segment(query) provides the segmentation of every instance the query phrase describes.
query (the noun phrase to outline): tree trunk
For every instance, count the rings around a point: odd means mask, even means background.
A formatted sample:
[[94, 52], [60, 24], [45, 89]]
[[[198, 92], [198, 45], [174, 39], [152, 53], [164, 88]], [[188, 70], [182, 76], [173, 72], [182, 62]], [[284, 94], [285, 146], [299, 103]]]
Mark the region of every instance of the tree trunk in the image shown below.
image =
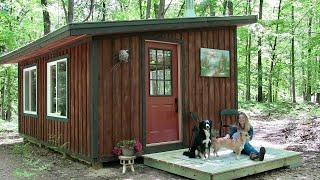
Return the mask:
[[227, 5], [228, 1], [226, 0], [223, 2], [223, 13], [221, 14], [226, 15]]
[[91, 15], [93, 15], [94, 4], [94, 0], [90, 0], [90, 8], [88, 16], [82, 21], [85, 22], [89, 19]]
[[227, 8], [228, 10], [228, 15], [233, 15], [233, 2], [230, 0], [225, 0], [223, 3], [223, 15], [226, 15]]
[[146, 19], [149, 19], [150, 18], [151, 6], [151, 0], [147, 0], [146, 14]]
[[68, 24], [68, 11], [66, 7], [65, 1], [63, 0], [61, 0], [63, 9], [64, 11], [66, 23]]
[[291, 14], [292, 18], [292, 31], [291, 48], [291, 74], [292, 78], [291, 76], [292, 82], [292, 102], [295, 103], [296, 103], [296, 99], [295, 82], [295, 52], [294, 45], [295, 43], [294, 32], [295, 34], [294, 29], [294, 6], [292, 3], [292, 10]]
[[[306, 87], [306, 82], [305, 78], [302, 79], [303, 91], [303, 100], [306, 101], [307, 100], [306, 95], [306, 89], [307, 85]], [[306, 67], [302, 66], [302, 77], [305, 77], [305, 68]], [[302, 52], [302, 57], [304, 57], [304, 55]]]
[[102, 12], [103, 16], [102, 21], [105, 21], [106, 19], [106, 3], [107, 2], [103, 1], [103, 14]]
[[215, 16], [216, 12], [215, 14], [215, 10], [217, 6], [217, 1], [215, 0], [213, 1], [209, 1], [209, 4], [210, 16]]
[[272, 76], [274, 64], [272, 59], [269, 75], [268, 84], [268, 101], [271, 102], [272, 102], [272, 98], [273, 100], [272, 95], [272, 78], [273, 74]]
[[68, 23], [72, 23], [74, 19], [74, 0], [69, 0], [68, 3]]
[[[317, 58], [318, 66], [317, 64], [318, 70], [318, 80], [320, 80], [320, 56], [318, 56]], [[318, 85], [318, 92], [316, 94], [316, 103], [320, 104], [320, 88]]]
[[43, 17], [44, 29], [44, 33], [45, 35], [49, 33], [50, 33], [50, 25], [51, 27], [50, 17], [49, 13], [47, 9], [48, 8], [47, 4], [47, 0], [41, 0], [41, 3], [43, 11]]
[[[13, 86], [9, 83], [11, 83], [11, 77], [12, 77], [11, 73], [7, 73], [7, 78], [6, 76], [7, 80], [6, 85], [7, 89], [6, 87], [7, 97], [6, 108], [4, 120], [9, 121], [11, 120], [12, 109], [11, 104], [12, 106], [12, 97], [11, 92], [12, 94], [11, 90], [12, 92], [11, 87]], [[8, 68], [10, 68], [9, 66]]]
[[6, 80], [8, 79], [6, 79], [8, 74], [7, 72], [7, 68], [5, 71], [3, 85], [1, 89], [1, 96], [2, 94], [1, 103], [1, 107], [2, 107], [1, 111], [1, 115], [2, 119], [5, 119], [5, 111], [6, 107], [5, 103], [5, 99], [7, 95], [6, 94], [7, 90], [6, 92], [6, 83], [7, 85]]
[[139, 0], [139, 5], [140, 15], [140, 19], [143, 19], [143, 15], [142, 4], [142, 0]]
[[276, 80], [274, 93], [272, 94], [274, 94], [273, 98], [273, 102], [274, 100], [276, 102], [278, 99], [279, 83], [279, 77], [278, 76], [275, 78]]
[[[277, 35], [279, 31], [279, 24], [277, 21], [276, 26], [276, 33], [275, 31], [276, 35], [274, 41], [274, 43], [272, 47], [272, 53], [270, 69], [269, 76], [269, 82], [268, 86], [269, 92], [269, 97], [268, 95], [269, 102], [272, 102], [273, 100], [272, 96], [273, 92], [272, 90], [273, 78], [273, 72], [276, 60], [276, 54], [277, 38], [278, 37]], [[282, 0], [280, 0], [279, 3], [277, 19], [278, 20], [280, 19], [281, 7]]]
[[180, 7], [180, 9], [177, 16], [178, 17], [182, 16], [182, 12], [185, 8], [185, 1], [183, 1], [183, 3]]
[[[306, 100], [310, 102], [311, 100], [311, 48], [309, 45], [308, 51], [307, 68], [307, 83], [306, 96]], [[313, 16], [309, 17], [308, 26], [309, 27], [308, 31], [308, 35], [309, 41], [311, 41], [312, 21], [312, 17]]]
[[230, 0], [229, 0], [228, 7], [228, 11], [229, 15], [233, 15], [233, 2]]
[[[250, 101], [251, 99], [251, 38], [252, 38], [249, 30], [249, 28], [247, 32], [246, 49], [246, 101]], [[248, 12], [251, 16], [251, 0], [248, 0], [247, 3], [245, 15], [246, 14], [247, 16]]]
[[1, 119], [4, 119], [4, 108], [5, 110], [4, 105], [5, 95], [4, 97], [5, 93], [5, 84], [4, 81], [1, 87], [0, 93], [1, 97], [0, 95], [1, 99], [0, 109], [1, 111]]
[[[263, 99], [262, 82], [262, 61], [261, 57], [262, 51], [261, 53], [262, 40], [261, 35], [258, 40], [258, 96], [257, 101], [262, 103]], [[263, 4], [263, 0], [260, 0], [259, 7], [259, 18], [260, 22], [262, 19], [262, 15], [263, 9], [262, 10]]]
[[248, 47], [247, 52], [247, 59], [246, 57], [247, 61], [246, 80], [246, 101], [250, 101], [251, 99], [251, 38], [252, 40], [251, 34], [252, 33], [248, 32], [248, 36], [249, 36], [247, 40]]
[[165, 0], [160, 0], [159, 7], [158, 5], [157, 18], [159, 19], [163, 19], [164, 18], [165, 10]]

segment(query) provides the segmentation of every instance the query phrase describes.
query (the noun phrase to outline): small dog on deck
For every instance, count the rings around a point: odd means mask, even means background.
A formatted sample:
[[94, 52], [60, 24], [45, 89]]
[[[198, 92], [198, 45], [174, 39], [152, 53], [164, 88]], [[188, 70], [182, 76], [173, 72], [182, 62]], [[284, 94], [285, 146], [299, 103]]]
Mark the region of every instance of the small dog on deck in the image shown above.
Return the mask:
[[214, 151], [214, 155], [218, 156], [218, 152], [222, 147], [233, 150], [236, 154], [236, 159], [239, 159], [240, 154], [244, 147], [244, 145], [248, 138], [248, 133], [246, 132], [240, 132], [239, 138], [235, 139], [231, 139], [221, 138], [213, 139], [213, 143], [212, 143]]
[[212, 121], [210, 120], [204, 120], [200, 122], [199, 123], [199, 130], [196, 134], [193, 142], [189, 151], [187, 151], [183, 152], [183, 155], [185, 155], [189, 157], [190, 158], [194, 158], [199, 157], [202, 159], [209, 158], [210, 155], [211, 139]]

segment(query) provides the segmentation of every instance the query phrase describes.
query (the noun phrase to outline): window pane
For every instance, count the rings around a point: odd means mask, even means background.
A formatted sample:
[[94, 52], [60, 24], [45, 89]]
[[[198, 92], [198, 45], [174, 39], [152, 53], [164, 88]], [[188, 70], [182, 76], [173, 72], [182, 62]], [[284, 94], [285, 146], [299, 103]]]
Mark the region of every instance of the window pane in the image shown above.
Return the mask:
[[37, 82], [37, 74], [36, 69], [30, 71], [31, 79], [31, 89], [30, 87], [31, 91], [30, 95], [31, 104], [31, 108], [30, 110], [35, 112], [37, 109]]
[[156, 80], [150, 80], [150, 95], [157, 95], [157, 85]]
[[164, 72], [161, 66], [161, 70], [160, 68], [157, 72], [157, 79], [160, 80], [164, 80]]
[[150, 64], [156, 64], [156, 50], [152, 49], [149, 51], [149, 57], [150, 55], [149, 59], [150, 57]]
[[50, 94], [49, 100], [50, 104], [50, 113], [56, 113], [56, 65], [52, 65], [51, 67], [50, 65], [50, 83], [49, 81], [50, 85], [50, 90], [49, 94]]
[[163, 64], [163, 59], [164, 53], [163, 55], [163, 50], [157, 50], [157, 59], [158, 63], [157, 64], [159, 65]]
[[172, 81], [165, 81], [165, 95], [172, 95]]
[[171, 80], [171, 66], [167, 67], [166, 66], [165, 73], [165, 80]]
[[159, 80], [158, 82], [157, 80], [157, 86], [158, 84], [157, 89], [157, 95], [164, 95], [164, 81]]
[[30, 75], [29, 71], [25, 71], [24, 74], [24, 110], [26, 111], [30, 111], [30, 96], [29, 92], [30, 88], [30, 83], [29, 85], [30, 78], [29, 73]]
[[63, 62], [58, 62], [57, 64], [58, 68], [57, 75], [58, 81], [57, 88], [58, 111], [58, 115], [62, 116], [66, 116], [67, 106], [67, 72], [66, 63], [65, 61]]
[[164, 55], [165, 61], [165, 65], [171, 65], [171, 60], [172, 62], [171, 55], [171, 51], [165, 51], [165, 57]]
[[155, 65], [151, 65], [150, 68], [150, 79], [156, 79], [157, 77], [156, 73], [157, 73], [156, 69], [157, 71], [157, 67]]

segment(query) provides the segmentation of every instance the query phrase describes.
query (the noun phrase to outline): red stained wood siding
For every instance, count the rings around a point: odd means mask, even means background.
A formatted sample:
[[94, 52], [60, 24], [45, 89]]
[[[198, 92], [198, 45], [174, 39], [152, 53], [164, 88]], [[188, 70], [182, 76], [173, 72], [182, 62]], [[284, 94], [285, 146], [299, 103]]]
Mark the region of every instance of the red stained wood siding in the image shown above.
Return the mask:
[[[141, 96], [144, 84], [141, 75], [143, 71], [142, 65], [144, 48], [142, 40], [159, 40], [173, 42], [181, 42], [181, 77], [180, 82], [186, 86], [181, 88], [184, 102], [183, 110], [187, 113], [191, 111], [198, 113], [201, 119], [213, 119], [215, 129], [220, 129], [220, 118], [219, 113], [221, 109], [236, 108], [236, 66], [234, 52], [234, 31], [236, 27], [219, 27], [221, 28], [185, 31], [153, 32], [138, 34], [106, 36], [97, 37], [98, 49], [98, 93], [99, 126], [98, 133], [98, 150], [100, 158], [109, 157], [114, 146], [120, 140], [133, 138], [143, 140], [143, 117], [142, 106], [143, 102]], [[19, 132], [31, 136], [50, 144], [58, 146], [66, 144], [66, 149], [72, 153], [79, 154], [89, 157], [91, 153], [90, 90], [90, 55], [91, 41], [87, 40], [82, 43], [75, 44], [69, 47], [59, 49], [34, 59], [30, 59], [19, 63]], [[69, 73], [69, 120], [64, 122], [46, 119], [46, 61], [66, 54], [70, 56], [68, 63]], [[200, 47], [226, 50], [230, 50], [231, 68], [231, 76], [226, 78], [209, 77], [200, 77]], [[38, 117], [26, 116], [22, 114], [22, 69], [31, 64], [38, 64]], [[183, 120], [183, 138], [185, 145], [189, 142], [191, 129], [195, 123], [186, 115]], [[130, 49], [130, 61], [116, 66], [116, 56], [120, 49]], [[234, 122], [235, 118], [226, 118], [224, 124], [230, 124]]]
[[[79, 154], [85, 157], [89, 157], [91, 152], [90, 139], [91, 128], [90, 125], [90, 116], [89, 107], [90, 103], [89, 88], [90, 87], [89, 76], [90, 40], [86, 40], [82, 42], [69, 47], [61, 48], [50, 53], [25, 61], [19, 63], [19, 132], [55, 146], [65, 146], [64, 149], [74, 154]], [[68, 121], [66, 122], [48, 119], [46, 117], [46, 100], [47, 62], [54, 58], [65, 55], [69, 55], [68, 66], [68, 81], [69, 85], [68, 100]], [[22, 105], [22, 78], [23, 68], [33, 64], [37, 64], [38, 88], [38, 113], [37, 117], [28, 116], [23, 114]]]
[[[141, 80], [143, 54], [141, 54], [143, 46], [143, 39], [150, 40], [154, 39], [158, 40], [175, 42], [179, 41], [184, 43], [181, 47], [181, 59], [183, 65], [181, 80], [185, 85], [182, 96], [185, 102], [184, 109], [187, 112], [193, 111], [198, 113], [201, 119], [209, 119], [214, 120], [215, 129], [220, 129], [220, 118], [219, 113], [221, 109], [236, 108], [236, 71], [234, 51], [234, 31], [236, 27], [220, 27], [215, 29], [163, 32], [154, 32], [150, 33], [129, 35], [106, 36], [98, 38], [99, 86], [99, 153], [100, 157], [110, 156], [112, 149], [118, 141], [125, 139], [134, 138], [142, 140], [143, 132], [142, 125], [143, 121], [141, 93], [142, 94], [143, 79]], [[230, 51], [231, 76], [226, 78], [209, 77], [200, 77], [200, 47], [226, 50]], [[130, 49], [130, 62], [121, 64], [116, 69], [115, 65], [117, 52], [121, 49]], [[184, 143], [188, 144], [191, 130], [194, 124], [189, 117], [185, 117], [182, 121], [184, 130], [183, 135], [184, 139]], [[236, 118], [226, 118], [224, 124], [230, 124], [234, 122]]]
[[[141, 129], [142, 123], [140, 115], [141, 105], [140, 89], [142, 84], [140, 80], [140, 49], [141, 51], [140, 42], [140, 38], [135, 36], [130, 37], [112, 38], [113, 37], [102, 38], [98, 40], [99, 81], [99, 153], [101, 157], [110, 156], [112, 149], [118, 141], [131, 138], [141, 139]], [[128, 63], [120, 64], [117, 68], [116, 63], [116, 54], [121, 49], [130, 49], [130, 60]]]

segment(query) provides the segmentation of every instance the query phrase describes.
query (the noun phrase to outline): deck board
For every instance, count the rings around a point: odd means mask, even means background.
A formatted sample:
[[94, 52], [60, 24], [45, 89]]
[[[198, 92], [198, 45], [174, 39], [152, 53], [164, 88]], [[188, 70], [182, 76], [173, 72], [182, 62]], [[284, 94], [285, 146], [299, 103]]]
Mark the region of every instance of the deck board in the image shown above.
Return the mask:
[[297, 152], [281, 150], [272, 148], [266, 148], [267, 152], [264, 161], [253, 161], [248, 158], [250, 157], [242, 154], [237, 161], [235, 154], [230, 150], [225, 150], [219, 151], [219, 157], [214, 157], [212, 154], [209, 159], [205, 160], [199, 159], [191, 159], [187, 157], [182, 155], [183, 151], [187, 151], [184, 149], [144, 155], [144, 164], [148, 166], [193, 179], [231, 179], [238, 178], [262, 172], [282, 167], [293, 166], [298, 166], [301, 161], [301, 153]]

